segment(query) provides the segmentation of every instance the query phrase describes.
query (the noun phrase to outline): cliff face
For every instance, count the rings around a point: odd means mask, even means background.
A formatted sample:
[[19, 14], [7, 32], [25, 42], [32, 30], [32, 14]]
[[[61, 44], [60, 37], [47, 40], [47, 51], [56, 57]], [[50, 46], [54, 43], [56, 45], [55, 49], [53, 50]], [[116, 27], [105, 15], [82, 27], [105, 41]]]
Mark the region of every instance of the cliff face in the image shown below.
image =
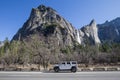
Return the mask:
[[62, 17], [53, 9], [49, 7], [43, 6], [45, 5], [40, 5], [38, 8], [32, 9], [29, 19], [27, 20], [21, 29], [19, 29], [19, 30], [15, 36], [14, 35], [13, 40], [22, 40], [29, 37], [34, 34], [39, 34], [38, 38], [39, 37], [44, 37], [46, 40], [43, 41], [48, 41], [49, 43], [49, 38], [54, 39], [52, 40], [56, 40], [57, 45], [64, 46], [72, 46], [76, 40], [76, 35], [75, 37], [76, 33], [75, 28], [67, 21]]
[[120, 43], [120, 18], [117, 18], [109, 22], [107, 20], [106, 22], [102, 24], [98, 24], [98, 31], [99, 37], [102, 43], [107, 42], [108, 42], [112, 43], [110, 42], [115, 43]]
[[98, 35], [98, 30], [95, 20], [92, 20], [89, 25], [82, 27], [79, 31], [80, 38], [81, 44], [88, 44], [92, 45], [99, 44], [101, 43], [99, 38]]
[[120, 42], [120, 18], [116, 18], [116, 19], [109, 22], [108, 21], [102, 24], [96, 24], [95, 20], [92, 20], [89, 24], [85, 26], [80, 29], [76, 29], [66, 20], [62, 17], [53, 9], [49, 7], [43, 6], [45, 5], [41, 5], [36, 8], [33, 8], [30, 15], [29, 19], [25, 22], [22, 28], [20, 28], [13, 38], [12, 40], [20, 40], [29, 39], [36, 34], [38, 35], [36, 36], [42, 39], [42, 41], [46, 42], [47, 45], [49, 43], [54, 44], [52, 43], [53, 41], [55, 45], [62, 47], [68, 46], [72, 46], [77, 43], [78, 44], [85, 45], [87, 44], [94, 45], [103, 43], [107, 41], [108, 42]]
[[98, 26], [95, 21], [96, 20], [92, 20], [89, 25], [82, 27], [79, 31], [79, 33], [80, 37], [78, 38], [80, 38], [79, 41], [81, 44], [90, 44], [91, 45], [98, 44], [107, 43], [105, 42], [110, 43], [120, 43], [120, 18], [119, 17], [113, 20], [108, 22], [107, 20], [106, 22], [102, 24], [98, 24]]

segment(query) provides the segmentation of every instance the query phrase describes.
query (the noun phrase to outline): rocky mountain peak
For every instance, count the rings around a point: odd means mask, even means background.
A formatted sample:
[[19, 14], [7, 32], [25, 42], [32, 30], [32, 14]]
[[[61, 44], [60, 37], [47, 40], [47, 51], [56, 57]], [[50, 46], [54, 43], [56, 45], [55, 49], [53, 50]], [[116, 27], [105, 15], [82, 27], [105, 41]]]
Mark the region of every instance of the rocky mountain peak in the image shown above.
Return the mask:
[[111, 43], [115, 42], [119, 43], [120, 41], [120, 17], [117, 17], [117, 18], [108, 22], [102, 23], [104, 24], [99, 24], [98, 26], [99, 32], [99, 36], [100, 40], [104, 43], [105, 42], [111, 42], [109, 43], [113, 42]]
[[87, 44], [85, 43], [94, 44], [99, 44], [100, 42], [100, 40], [98, 36], [98, 30], [95, 20], [93, 19], [90, 23], [89, 25], [85, 26], [82, 28], [81, 29], [82, 33], [83, 31], [82, 35], [84, 32], [83, 41], [85, 44]]
[[[75, 28], [66, 20], [58, 14], [55, 10], [50, 7], [47, 7], [43, 5], [41, 5], [36, 8], [33, 8], [32, 10], [29, 18], [25, 23], [21, 29], [19, 29], [19, 30], [15, 36], [14, 35], [13, 40], [22, 40], [28, 38], [26, 37], [30, 37], [35, 34], [39, 34], [38, 38], [39, 37], [40, 37], [44, 38], [45, 39], [44, 40], [42, 41], [49, 42], [51, 38], [54, 42], [55, 39], [57, 44], [55, 45], [64, 46], [69, 45], [71, 46], [75, 40], [76, 39], [75, 36]], [[45, 38], [47, 38], [46, 41]]]
[[38, 9], [41, 11], [45, 11], [47, 7], [45, 5], [41, 5], [37, 7], [39, 8]]
[[108, 19], [107, 21], [106, 19], [105, 23], [109, 23]]
[[89, 25], [90, 26], [96, 26], [96, 22], [93, 18], [93, 21], [92, 19]]
[[41, 12], [46, 12], [44, 11], [51, 12], [56, 11], [54, 9], [50, 7], [46, 7], [45, 5], [41, 5], [37, 7], [40, 11]]

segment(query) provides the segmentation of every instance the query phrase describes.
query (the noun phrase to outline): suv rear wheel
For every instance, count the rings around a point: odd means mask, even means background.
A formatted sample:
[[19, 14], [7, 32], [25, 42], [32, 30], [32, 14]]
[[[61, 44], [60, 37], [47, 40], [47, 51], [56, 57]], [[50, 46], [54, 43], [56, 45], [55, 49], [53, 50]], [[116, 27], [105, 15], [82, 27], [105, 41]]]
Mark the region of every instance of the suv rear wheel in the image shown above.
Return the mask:
[[54, 70], [55, 72], [59, 72], [59, 67], [55, 67]]
[[76, 67], [72, 67], [71, 70], [71, 72], [76, 72], [77, 70], [77, 68]]

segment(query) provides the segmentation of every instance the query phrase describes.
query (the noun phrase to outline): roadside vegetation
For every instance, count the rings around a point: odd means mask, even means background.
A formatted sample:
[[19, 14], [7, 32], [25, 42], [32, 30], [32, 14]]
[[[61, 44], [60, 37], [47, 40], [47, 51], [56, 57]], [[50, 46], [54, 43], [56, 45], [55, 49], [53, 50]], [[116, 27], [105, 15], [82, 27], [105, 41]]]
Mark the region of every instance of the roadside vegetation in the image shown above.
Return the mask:
[[[12, 41], [10, 42], [6, 37], [6, 40], [4, 42], [4, 46], [0, 47], [0, 66], [5, 67], [3, 68], [7, 68], [11, 65], [15, 65], [14, 66], [20, 65], [23, 66], [23, 67], [27, 65], [32, 66], [33, 64], [36, 65], [38, 70], [41, 70], [41, 66], [42, 67], [45, 69], [52, 64], [54, 64], [60, 61], [69, 60], [73, 60], [78, 61], [79, 64], [84, 64], [87, 68], [87, 66], [99, 64], [100, 65], [118, 65], [118, 64], [120, 61], [120, 44], [116, 43], [108, 44], [110, 43], [105, 43], [98, 46], [92, 45], [94, 46], [86, 45], [85, 46], [79, 45], [77, 44], [71, 47], [72, 46], [68, 46], [61, 48], [55, 44], [58, 44], [54, 42], [57, 42], [52, 40], [49, 40], [50, 42], [41, 41], [44, 39], [41, 39], [36, 36], [33, 37], [32, 36], [30, 40], [30, 38], [22, 41]], [[33, 67], [31, 67], [31, 70], [33, 70]]]

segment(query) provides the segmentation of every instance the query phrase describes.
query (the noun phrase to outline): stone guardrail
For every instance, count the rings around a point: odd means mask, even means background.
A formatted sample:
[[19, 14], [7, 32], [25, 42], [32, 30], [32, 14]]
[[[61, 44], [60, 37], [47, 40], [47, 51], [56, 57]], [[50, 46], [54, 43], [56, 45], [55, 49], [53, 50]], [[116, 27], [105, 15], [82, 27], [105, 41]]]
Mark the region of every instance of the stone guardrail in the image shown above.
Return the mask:
[[79, 68], [78, 71], [120, 71], [120, 67], [116, 68], [117, 67], [110, 68], [106, 67], [100, 68], [95, 67], [97, 68]]
[[[98, 68], [100, 67], [96, 67], [92, 68], [78, 68], [79, 73], [81, 70], [81, 72], [84, 71], [120, 71], [120, 67], [104, 67]], [[33, 68], [29, 69], [15, 68], [0, 68], [0, 71], [40, 71], [38, 69]], [[52, 68], [46, 71], [50, 72], [55, 70], [52, 69]], [[41, 71], [45, 71], [43, 70], [42, 70]]]

